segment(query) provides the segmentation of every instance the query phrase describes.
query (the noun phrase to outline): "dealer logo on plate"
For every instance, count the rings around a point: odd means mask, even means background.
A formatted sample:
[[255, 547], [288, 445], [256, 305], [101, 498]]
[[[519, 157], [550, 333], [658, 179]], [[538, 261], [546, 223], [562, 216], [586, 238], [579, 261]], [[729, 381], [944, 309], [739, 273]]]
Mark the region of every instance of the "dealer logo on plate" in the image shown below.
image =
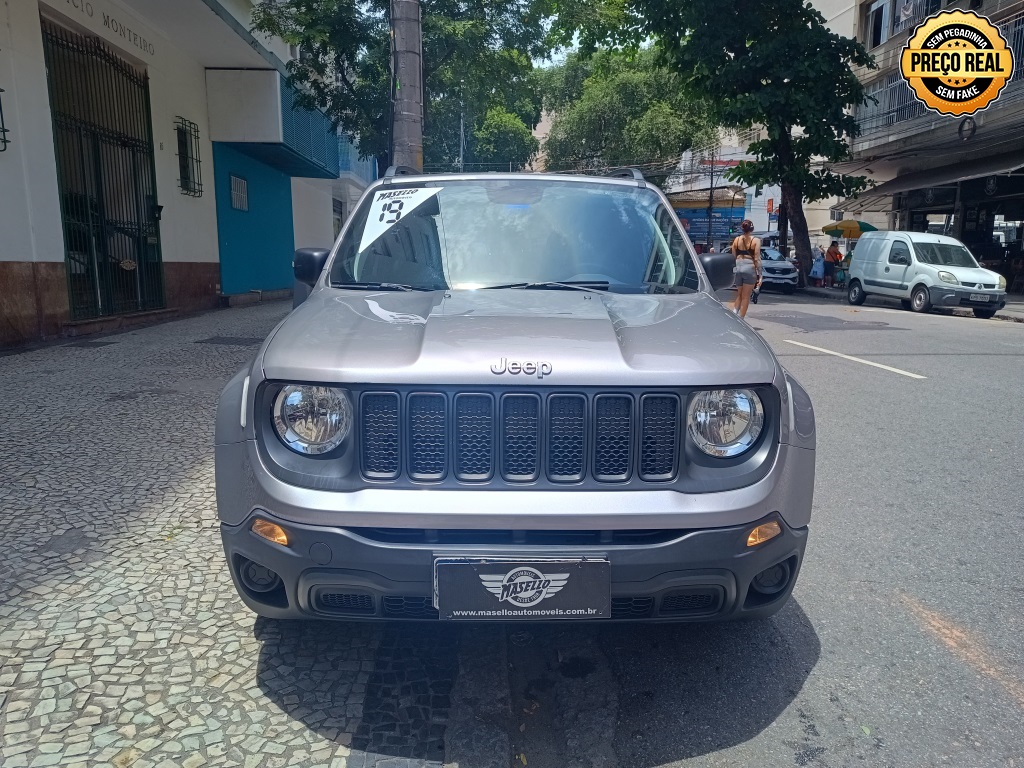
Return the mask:
[[998, 30], [989, 20], [973, 12], [945, 11], [927, 19], [917, 27], [903, 50], [901, 58], [901, 72], [919, 100], [936, 112], [953, 116], [970, 115], [984, 109], [998, 97], [1014, 70], [1013, 53]]
[[570, 573], [545, 574], [532, 567], [520, 566], [503, 575], [479, 575], [483, 585], [501, 601], [506, 601], [513, 605], [526, 607], [534, 605], [560, 591], [568, 581]]

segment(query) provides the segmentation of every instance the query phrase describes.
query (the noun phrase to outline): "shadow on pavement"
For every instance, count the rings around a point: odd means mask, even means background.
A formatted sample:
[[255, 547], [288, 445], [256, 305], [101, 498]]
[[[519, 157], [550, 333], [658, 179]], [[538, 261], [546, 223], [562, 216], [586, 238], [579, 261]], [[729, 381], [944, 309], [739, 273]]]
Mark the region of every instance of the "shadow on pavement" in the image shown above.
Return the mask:
[[[795, 599], [773, 618], [760, 621], [702, 625], [507, 625], [496, 627], [495, 640], [506, 639], [508, 680], [511, 693], [510, 712], [497, 723], [509, 738], [490, 742], [497, 748], [528, 756], [530, 768], [564, 768], [569, 765], [648, 768], [733, 747], [754, 738], [776, 720], [798, 694], [820, 657], [820, 644], [812, 625]], [[438, 766], [444, 759], [452, 689], [460, 665], [459, 652], [480, 653], [461, 641], [472, 626], [431, 624], [383, 625], [322, 622], [271, 622], [259, 618], [253, 631], [262, 645], [257, 673], [260, 688], [283, 712], [325, 738], [354, 748], [348, 765]], [[504, 691], [486, 691], [497, 699]], [[460, 689], [474, 682], [459, 680]]]
[[[256, 674], [261, 691], [284, 712], [325, 738], [366, 754], [367, 767], [389, 756], [415, 762], [386, 762], [388, 766], [440, 764], [444, 757], [444, 737], [453, 683], [458, 669], [459, 626], [435, 624], [370, 624], [331, 622], [275, 622], [259, 618], [253, 632], [262, 645]], [[349, 767], [364, 765], [351, 759]]]

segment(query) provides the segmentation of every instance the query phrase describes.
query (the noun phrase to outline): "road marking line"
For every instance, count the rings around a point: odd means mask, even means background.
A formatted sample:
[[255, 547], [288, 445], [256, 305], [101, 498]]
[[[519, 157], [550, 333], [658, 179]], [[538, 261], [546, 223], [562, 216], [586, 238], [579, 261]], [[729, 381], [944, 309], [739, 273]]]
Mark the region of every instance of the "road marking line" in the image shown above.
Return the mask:
[[851, 356], [830, 350], [791, 340], [785, 339], [784, 341], [788, 343], [838, 357], [870, 366], [879, 368], [915, 379], [926, 379], [927, 377], [882, 364]]
[[914, 598], [906, 594], [900, 594], [899, 599], [925, 628], [939, 639], [949, 650], [977, 672], [995, 681], [1005, 688], [1019, 706], [1024, 707], [1024, 685], [999, 662], [984, 646], [980, 640], [967, 630], [962, 628], [941, 614], [927, 608]]

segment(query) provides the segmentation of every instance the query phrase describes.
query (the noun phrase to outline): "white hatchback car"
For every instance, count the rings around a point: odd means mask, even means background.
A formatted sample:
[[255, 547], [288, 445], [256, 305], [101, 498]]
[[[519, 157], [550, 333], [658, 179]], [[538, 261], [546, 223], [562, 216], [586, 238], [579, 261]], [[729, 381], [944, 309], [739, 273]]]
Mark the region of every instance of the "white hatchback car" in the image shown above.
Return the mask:
[[981, 268], [969, 250], [960, 241], [946, 236], [920, 232], [875, 231], [866, 233], [860, 238], [851, 263], [849, 273], [848, 302], [854, 305], [862, 305], [869, 294], [901, 299], [904, 308], [926, 313], [933, 307], [970, 307], [977, 317], [988, 319], [1005, 306], [1006, 279], [995, 272]]

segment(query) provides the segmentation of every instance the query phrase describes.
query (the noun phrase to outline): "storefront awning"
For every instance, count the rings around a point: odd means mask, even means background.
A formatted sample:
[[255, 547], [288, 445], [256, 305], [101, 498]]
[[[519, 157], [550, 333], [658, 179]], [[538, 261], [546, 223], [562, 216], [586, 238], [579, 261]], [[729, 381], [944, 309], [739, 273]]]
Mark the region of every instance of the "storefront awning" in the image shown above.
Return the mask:
[[885, 182], [867, 191], [857, 198], [848, 200], [836, 206], [847, 215], [873, 211], [882, 213], [891, 209], [890, 197], [894, 194], [915, 190], [955, 185], [959, 182], [994, 175], [1008, 174], [1024, 167], [1024, 153], [1017, 153], [986, 158], [976, 162], [964, 161], [954, 165], [901, 175], [891, 181]]

